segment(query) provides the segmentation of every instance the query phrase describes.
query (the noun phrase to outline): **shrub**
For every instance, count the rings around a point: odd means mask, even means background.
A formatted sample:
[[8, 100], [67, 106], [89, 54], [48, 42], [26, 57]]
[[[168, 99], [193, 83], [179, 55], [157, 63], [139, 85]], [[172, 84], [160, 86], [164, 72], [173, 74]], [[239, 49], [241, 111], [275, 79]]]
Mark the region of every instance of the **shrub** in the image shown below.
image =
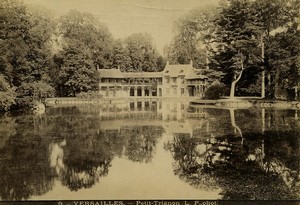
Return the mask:
[[224, 96], [226, 89], [224, 84], [214, 84], [209, 87], [208, 88], [205, 92], [205, 99], [218, 99], [222, 96]]
[[42, 101], [46, 98], [48, 97], [52, 97], [54, 94], [54, 88], [47, 83], [45, 82], [40, 81], [38, 82], [26, 83], [22, 83], [16, 90], [18, 95], [16, 100], [18, 107], [32, 107], [34, 101]]
[[5, 111], [9, 110], [12, 105], [15, 104], [16, 95], [15, 90], [14, 88], [10, 87], [8, 82], [6, 80], [3, 75], [0, 74], [0, 111]]

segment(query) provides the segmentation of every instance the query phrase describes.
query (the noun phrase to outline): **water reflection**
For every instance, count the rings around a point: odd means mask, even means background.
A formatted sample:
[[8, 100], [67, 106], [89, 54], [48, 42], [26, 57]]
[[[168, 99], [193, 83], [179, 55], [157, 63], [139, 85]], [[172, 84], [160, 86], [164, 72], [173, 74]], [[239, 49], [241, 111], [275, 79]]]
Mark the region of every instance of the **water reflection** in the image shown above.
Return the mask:
[[[262, 110], [262, 118], [259, 118], [259, 110], [219, 110], [218, 121], [214, 121], [216, 109], [206, 109], [208, 119], [210, 123], [210, 128], [208, 133], [207, 130], [198, 130], [190, 137], [185, 134], [176, 134], [171, 142], [166, 143], [166, 149], [171, 151], [176, 162], [175, 166], [175, 173], [181, 178], [193, 186], [197, 187], [210, 189], [220, 187], [222, 190], [221, 194], [223, 199], [299, 199], [299, 192], [300, 188], [299, 173], [300, 142], [299, 137], [299, 123], [291, 114], [296, 111], [274, 110]], [[227, 129], [230, 127], [226, 123], [231, 125], [232, 129]], [[224, 123], [222, 127], [219, 122]], [[219, 120], [231, 118], [229, 120]]]
[[[161, 181], [162, 185], [167, 183], [176, 188], [182, 194], [182, 198], [187, 197], [184, 191], [196, 194], [191, 198], [209, 198], [208, 195], [200, 195], [203, 191], [214, 194], [214, 198], [233, 199], [300, 199], [300, 138], [300, 125], [297, 110], [250, 109], [246, 110], [232, 109], [220, 109], [204, 107], [189, 106], [187, 102], [175, 101], [163, 101], [130, 101], [126, 102], [104, 103], [99, 106], [86, 105], [82, 106], [56, 107], [48, 107], [45, 113], [40, 115], [13, 115], [0, 117], [0, 192], [2, 200], [25, 200], [45, 195], [49, 192], [54, 192], [59, 188], [58, 181], [72, 192], [85, 189], [93, 191], [109, 178], [111, 169], [123, 160], [134, 164], [127, 165], [135, 167], [136, 171], [145, 178], [149, 177], [144, 170], [146, 165], [152, 170], [159, 157], [168, 155], [163, 163], [156, 164], [157, 176], [166, 171], [165, 175], [175, 176]], [[159, 194], [163, 199], [170, 195], [156, 192], [152, 194], [154, 198]], [[169, 170], [161, 164], [169, 164], [173, 167]], [[117, 171], [123, 172], [130, 167], [125, 167]], [[184, 184], [188, 184], [193, 190], [187, 189]], [[144, 195], [136, 195], [135, 198], [142, 198]], [[120, 183], [118, 186], [129, 186]], [[176, 178], [183, 183], [179, 183]], [[97, 198], [97, 194], [92, 197]]]
[[0, 172], [1, 176], [0, 183], [0, 190], [1, 198], [5, 200], [16, 200], [27, 199], [33, 195], [43, 195], [53, 188], [53, 177], [49, 171], [51, 166], [48, 162], [48, 146], [51, 140], [44, 138], [45, 130], [43, 126], [43, 119], [39, 119], [25, 116], [21, 118], [11, 117], [1, 117], [0, 120], [1, 124], [0, 129], [1, 134], [0, 165]]

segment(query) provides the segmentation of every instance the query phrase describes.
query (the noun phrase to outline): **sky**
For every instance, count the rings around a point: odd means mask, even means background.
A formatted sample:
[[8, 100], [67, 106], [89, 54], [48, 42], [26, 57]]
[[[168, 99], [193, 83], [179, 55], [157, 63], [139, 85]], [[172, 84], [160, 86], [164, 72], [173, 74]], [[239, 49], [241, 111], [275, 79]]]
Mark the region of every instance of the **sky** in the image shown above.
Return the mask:
[[134, 33], [149, 33], [153, 38], [153, 42], [158, 51], [162, 54], [163, 48], [166, 45], [171, 41], [174, 31], [174, 22], [190, 10], [199, 7], [205, 7], [213, 5], [217, 5], [218, 0], [24, 0], [25, 4], [40, 5], [51, 10], [56, 17], [63, 15], [70, 10], [75, 9], [79, 11], [92, 13], [94, 15], [99, 18], [99, 20], [107, 25], [114, 38], [123, 38]]

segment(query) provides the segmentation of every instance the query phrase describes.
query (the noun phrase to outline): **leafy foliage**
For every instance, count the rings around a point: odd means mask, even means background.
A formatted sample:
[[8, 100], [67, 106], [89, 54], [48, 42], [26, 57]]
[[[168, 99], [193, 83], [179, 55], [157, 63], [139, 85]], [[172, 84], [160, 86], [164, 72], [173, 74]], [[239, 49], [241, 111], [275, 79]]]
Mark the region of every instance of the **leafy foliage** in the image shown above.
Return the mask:
[[214, 12], [216, 12], [215, 8], [205, 8], [206, 10], [202, 8], [198, 8], [190, 11], [189, 13], [178, 20], [175, 25], [175, 35], [169, 46], [165, 47], [165, 54], [167, 57], [171, 64], [185, 64], [190, 62], [190, 60], [193, 60], [194, 67], [199, 68], [203, 68], [207, 65], [206, 58], [209, 58], [208, 50], [210, 49], [213, 39], [214, 31], [215, 27], [213, 26]]
[[[51, 87], [48, 72], [49, 69], [48, 64], [50, 57], [49, 43], [52, 31], [54, 27], [53, 23], [48, 13], [43, 10], [34, 8], [27, 8], [20, 2], [16, 0], [9, 1], [5, 0], [0, 2], [1, 23], [0, 24], [1, 29], [0, 52], [0, 74], [2, 74], [10, 87], [16, 87], [17, 96], [10, 91], [2, 99], [9, 98], [9, 99], [6, 103], [5, 109], [7, 110], [14, 101], [16, 96], [20, 99], [29, 97], [33, 100], [33, 95], [29, 96], [27, 95], [31, 93], [20, 88], [25, 84], [47, 84], [48, 87]], [[47, 94], [40, 93], [39, 98]], [[16, 101], [19, 106], [21, 106], [20, 101]], [[39, 91], [43, 92], [42, 87]]]
[[[220, 6], [220, 14], [216, 20], [217, 26], [216, 42], [217, 46], [212, 64], [215, 69], [224, 70], [226, 74], [222, 80], [227, 86], [231, 83], [239, 71], [235, 65], [236, 63], [235, 57], [239, 52], [245, 57], [243, 65], [246, 70], [241, 78], [240, 87], [237, 89], [239, 93], [256, 95], [260, 94], [259, 88], [261, 87], [261, 77], [260, 73], [262, 68], [268, 72], [268, 97], [272, 98], [275, 97], [276, 89], [284, 84], [280, 79], [285, 78], [293, 78], [291, 75], [281, 75], [290, 68], [288, 60], [298, 58], [299, 54], [295, 52], [291, 53], [286, 50], [290, 50], [289, 46], [297, 45], [298, 40], [295, 32], [289, 37], [290, 41], [287, 43], [284, 38], [274, 37], [274, 33], [285, 37], [290, 29], [285, 30], [284, 27], [288, 28], [292, 25], [296, 31], [298, 24], [294, 21], [299, 15], [299, 2], [295, 1], [263, 1], [257, 0], [252, 2], [243, 0], [226, 0]], [[284, 60], [286, 68], [280, 68], [278, 59], [281, 58], [281, 65]], [[279, 49], [278, 44], [285, 44], [286, 49]], [[294, 79], [293, 86], [297, 84]]]
[[[299, 47], [299, 30], [300, 2], [297, 0], [281, 0], [277, 1], [269, 0], [257, 0], [253, 1], [243, 0], [227, 0], [220, 1], [219, 8], [207, 9], [207, 12], [202, 9], [194, 9], [177, 21], [175, 28], [175, 35], [170, 45], [165, 48], [165, 54], [171, 63], [186, 63], [192, 59], [195, 68], [203, 68], [208, 64], [211, 69], [223, 72], [225, 75], [219, 75], [219, 80], [228, 87], [233, 86], [232, 93], [236, 90], [237, 95], [249, 95], [256, 96], [261, 95], [262, 89], [262, 83], [266, 83], [267, 98], [282, 98], [286, 99], [287, 96], [281, 96], [282, 91], [289, 92], [299, 85], [299, 52], [297, 48]], [[262, 69], [267, 73], [265, 81], [262, 81]]]
[[218, 99], [223, 96], [224, 96], [226, 89], [224, 85], [225, 84], [211, 84], [213, 85], [209, 86], [205, 92], [205, 99]]
[[124, 43], [124, 48], [126, 56], [125, 59], [129, 59], [128, 64], [125, 69], [127, 71], [139, 72], [143, 71], [148, 72], [159, 71], [163, 70], [164, 66], [163, 58], [158, 54], [156, 50], [152, 44], [152, 40], [151, 36], [147, 33], [144, 34], [140, 33], [135, 33], [125, 38]]
[[10, 107], [11, 105], [15, 104], [15, 98], [16, 94], [14, 88], [11, 88], [8, 83], [3, 76], [3, 75], [0, 74], [0, 110], [2, 110], [7, 111]]

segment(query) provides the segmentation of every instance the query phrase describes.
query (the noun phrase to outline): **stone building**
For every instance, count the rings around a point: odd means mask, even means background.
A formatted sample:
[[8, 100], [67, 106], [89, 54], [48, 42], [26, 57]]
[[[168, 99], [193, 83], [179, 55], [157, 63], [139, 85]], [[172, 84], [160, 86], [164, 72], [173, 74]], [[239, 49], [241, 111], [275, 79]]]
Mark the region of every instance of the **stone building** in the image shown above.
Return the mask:
[[190, 64], [180, 65], [171, 65], [167, 64], [163, 71], [159, 72], [123, 72], [119, 69], [99, 69], [100, 78], [99, 87], [100, 92], [104, 97], [113, 98], [142, 97], [159, 97], [168, 98], [191, 97], [203, 97], [204, 92], [208, 85], [208, 77], [202, 74], [201, 73], [201, 69], [194, 69], [191, 62]]

